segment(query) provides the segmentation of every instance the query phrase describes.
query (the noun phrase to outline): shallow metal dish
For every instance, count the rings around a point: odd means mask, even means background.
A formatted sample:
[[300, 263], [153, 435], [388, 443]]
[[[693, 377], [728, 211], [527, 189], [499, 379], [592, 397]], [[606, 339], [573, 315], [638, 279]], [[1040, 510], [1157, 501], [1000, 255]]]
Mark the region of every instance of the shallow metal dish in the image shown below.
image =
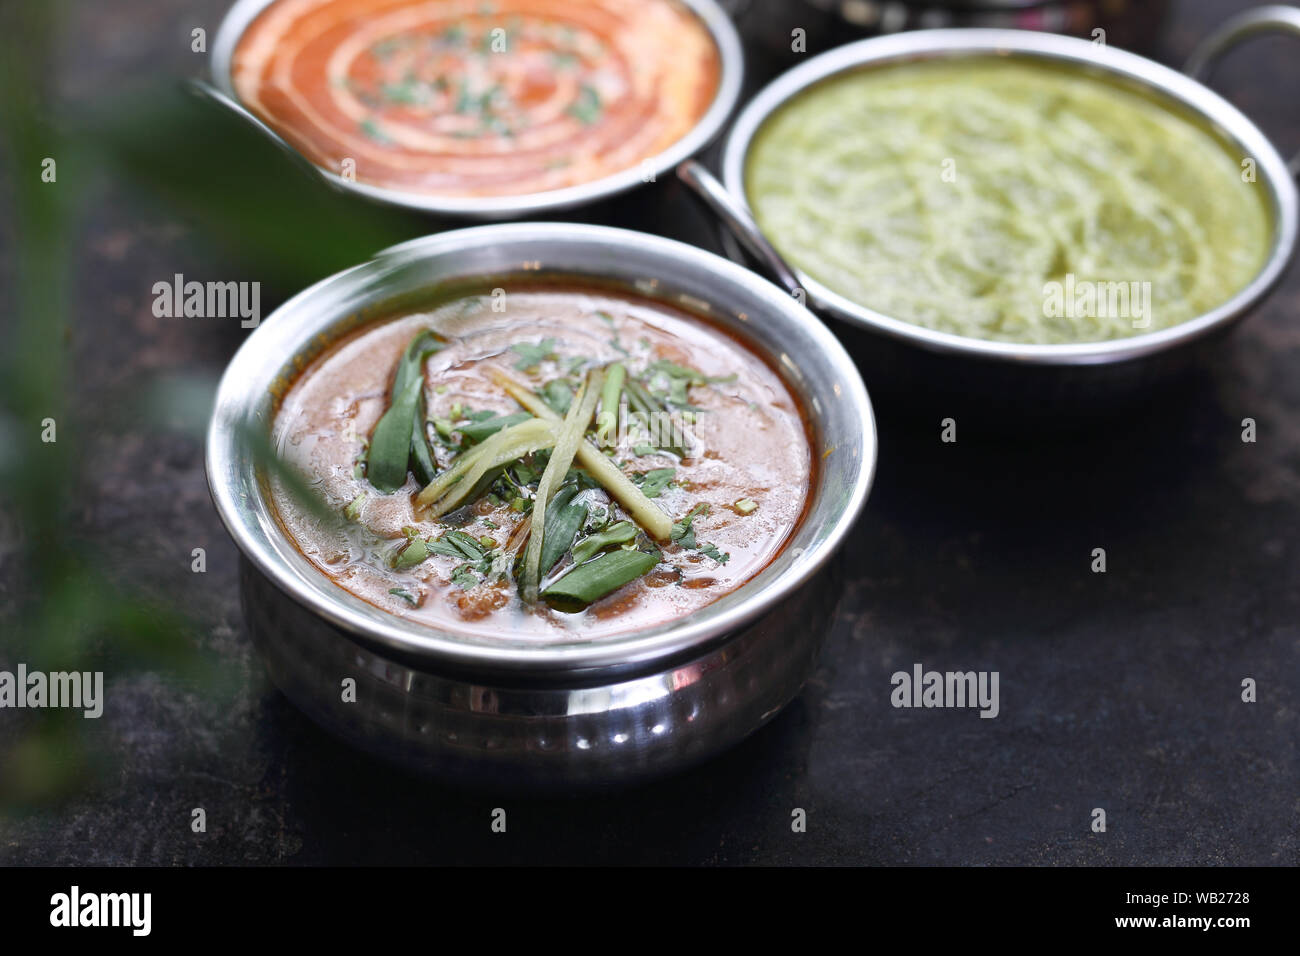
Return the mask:
[[1096, 29], [1104, 30], [1107, 41], [1128, 49], [1140, 49], [1151, 42], [1166, 12], [1169, 0], [894, 0], [888, 3], [873, 3], [860, 0], [745, 0], [735, 16], [744, 30], [752, 30], [759, 42], [775, 56], [791, 59], [791, 29], [805, 28], [810, 49], [824, 49], [847, 40], [919, 29], [959, 27], [985, 27], [1047, 31], [1087, 37]]
[[[569, 224], [508, 224], [465, 229], [406, 242], [298, 294], [262, 323], [233, 358], [220, 384], [207, 442], [208, 479], [216, 508], [244, 556], [243, 599], [250, 630], [277, 685], [311, 717], [352, 742], [416, 769], [481, 783], [561, 788], [576, 784], [625, 782], [679, 768], [735, 743], [771, 717], [799, 691], [827, 631], [839, 594], [835, 554], [864, 506], [876, 464], [876, 433], [871, 405], [853, 362], [826, 328], [781, 290], [746, 269], [689, 245], [625, 230]], [[778, 368], [810, 416], [816, 476], [806, 515], [779, 556], [755, 578], [688, 619], [585, 643], [529, 644], [504, 635], [479, 639], [401, 621], [343, 590], [309, 564], [284, 534], [271, 508], [248, 435], [268, 431], [274, 411], [272, 392], [339, 334], [385, 311], [385, 303], [454, 279], [531, 280], [550, 274], [607, 283], [687, 309], [737, 334]], [[342, 702], [341, 681], [357, 680], [357, 702]]]
[[580, 185], [538, 193], [493, 197], [446, 197], [385, 188], [343, 178], [334, 171], [315, 165], [268, 125], [239, 103], [231, 77], [232, 57], [240, 39], [254, 19], [275, 0], [238, 0], [225, 16], [214, 39], [211, 54], [212, 84], [192, 80], [191, 88], [246, 121], [302, 167], [334, 189], [381, 203], [427, 213], [479, 219], [505, 219], [576, 207], [643, 185], [647, 173], [662, 174], [707, 145], [725, 124], [740, 93], [743, 73], [743, 49], [732, 21], [715, 0], [678, 0], [696, 14], [714, 39], [720, 58], [719, 86], [712, 105], [687, 135], [644, 164]]
[[[803, 288], [812, 307], [867, 334], [854, 352], [874, 389], [878, 383], [945, 395], [985, 395], [1014, 406], [1023, 413], [1070, 411], [1122, 402], [1184, 366], [1192, 354], [1187, 347], [1243, 318], [1277, 282], [1293, 255], [1297, 236], [1297, 193], [1288, 164], [1259, 129], [1243, 113], [1198, 81], [1138, 55], [1076, 38], [1017, 30], [946, 29], [919, 31], [864, 40], [829, 51], [780, 76], [760, 92], [741, 113], [724, 143], [721, 185], [696, 163], [685, 164], [680, 175], [709, 202], [739, 240], [786, 284]], [[939, 332], [881, 314], [845, 298], [803, 273], [774, 264], [780, 257], [750, 217], [745, 181], [745, 165], [752, 138], [770, 115], [806, 89], [836, 74], [901, 62], [990, 55], [1044, 59], [1147, 91], [1175, 109], [1200, 120], [1256, 161], [1258, 184], [1265, 190], [1274, 228], [1268, 259], [1254, 279], [1229, 300], [1203, 315], [1169, 328], [1106, 342], [1050, 345], [997, 342]], [[1189, 70], [1203, 76], [1212, 61], [1240, 40], [1270, 28], [1300, 34], [1300, 9], [1266, 6], [1230, 21], [1189, 61]], [[734, 242], [728, 242], [730, 255], [742, 257]]]

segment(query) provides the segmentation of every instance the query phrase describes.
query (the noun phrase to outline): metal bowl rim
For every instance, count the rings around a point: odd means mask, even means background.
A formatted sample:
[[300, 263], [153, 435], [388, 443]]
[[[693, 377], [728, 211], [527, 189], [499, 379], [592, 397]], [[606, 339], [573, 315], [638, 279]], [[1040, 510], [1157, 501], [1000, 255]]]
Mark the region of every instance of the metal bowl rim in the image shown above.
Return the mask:
[[[718, 87], [711, 105], [686, 135], [642, 164], [593, 181], [546, 192], [501, 196], [467, 197], [440, 196], [377, 186], [345, 178], [309, 160], [320, 175], [335, 187], [377, 203], [427, 213], [471, 218], [500, 219], [574, 208], [642, 186], [647, 168], [657, 177], [707, 146], [724, 126], [740, 96], [744, 70], [743, 48], [734, 24], [716, 0], [677, 0], [697, 16], [711, 36], [718, 52], [720, 68]], [[245, 30], [264, 9], [278, 0], [236, 0], [221, 22], [213, 42], [210, 64], [211, 78], [219, 90], [242, 105], [230, 77], [234, 51]]]
[[776, 77], [756, 95], [740, 113], [724, 141], [722, 159], [723, 180], [727, 188], [752, 216], [744, 183], [745, 160], [755, 133], [771, 115], [811, 86], [834, 75], [883, 63], [953, 56], [1029, 55], [1101, 70], [1143, 85], [1189, 110], [1246, 148], [1269, 191], [1274, 242], [1258, 274], [1232, 297], [1204, 314], [1167, 328], [1102, 342], [1058, 344], [1024, 344], [994, 341], [932, 330], [867, 309], [796, 269], [812, 300], [842, 321], [885, 334], [933, 352], [997, 362], [1049, 366], [1100, 365], [1135, 360], [1200, 338], [1242, 316], [1278, 282], [1294, 252], [1297, 234], [1297, 192], [1286, 163], [1271, 142], [1245, 114], [1202, 83], [1143, 56], [1074, 37], [1016, 29], [952, 28], [915, 31], [866, 39], [832, 49]]
[[[233, 356], [219, 384], [206, 440], [206, 467], [211, 495], [220, 517], [242, 553], [287, 596], [345, 632], [420, 660], [439, 662], [461, 668], [547, 675], [658, 663], [688, 651], [700, 650], [760, 617], [814, 577], [834, 555], [861, 514], [874, 479], [878, 450], [874, 412], [859, 372], [842, 345], [822, 322], [780, 289], [745, 268], [695, 246], [657, 236], [613, 227], [559, 223], [513, 223], [475, 226], [414, 239], [386, 249], [368, 261], [321, 280], [289, 299], [260, 323]], [[626, 631], [594, 643], [505, 647], [470, 642], [454, 634], [378, 612], [378, 616], [364, 616], [343, 605], [320, 598], [276, 552], [270, 541], [259, 540], [240, 520], [240, 490], [232, 478], [251, 467], [239, 458], [235, 424], [251, 416], [271, 382], [251, 380], [245, 369], [278, 336], [293, 345], [278, 352], [285, 364], [324, 326], [337, 322], [337, 317], [296, 330], [276, 332], [304, 319], [291, 318], [313, 310], [321, 299], [335, 300], [390, 268], [453, 251], [531, 242], [559, 243], [567, 239], [598, 242], [646, 252], [665, 264], [693, 265], [745, 289], [806, 334], [805, 347], [818, 350], [833, 367], [851, 418], [861, 423], [862, 452], [849, 496], [839, 505], [829, 501], [822, 506], [840, 514], [824, 539], [795, 559], [797, 563], [773, 574], [770, 565], [744, 584], [744, 589], [772, 573], [772, 579], [712, 620], [680, 619], [645, 629]], [[752, 341], [749, 346], [772, 361], [769, 351]], [[815, 518], [816, 511], [804, 516], [801, 525]], [[297, 550], [280, 531], [285, 547]], [[721, 293], [714, 305], [726, 302]]]

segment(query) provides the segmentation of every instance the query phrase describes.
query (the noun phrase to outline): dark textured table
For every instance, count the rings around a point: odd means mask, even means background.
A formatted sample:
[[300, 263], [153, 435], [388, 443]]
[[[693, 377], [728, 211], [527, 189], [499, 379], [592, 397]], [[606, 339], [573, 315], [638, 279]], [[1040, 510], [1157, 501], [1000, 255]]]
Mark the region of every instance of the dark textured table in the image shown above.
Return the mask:
[[[847, 545], [848, 581], [838, 618], [812, 682], [788, 710], [735, 750], [695, 771], [627, 793], [546, 802], [448, 790], [367, 759], [319, 731], [268, 684], [240, 619], [236, 554], [207, 498], [201, 445], [193, 429], [126, 412], [152, 378], [214, 382], [242, 335], [237, 327], [154, 318], [150, 286], [178, 271], [202, 278], [251, 278], [197, 239], [202, 227], [108, 178], [80, 219], [74, 266], [76, 409], [121, 409], [84, 450], [91, 479], [79, 516], [106, 566], [129, 565], [149, 594], [179, 601], [199, 623], [198, 642], [232, 677], [218, 693], [196, 679], [109, 671], [109, 708], [88, 734], [113, 771], [61, 805], [0, 819], [0, 862], [121, 864], [530, 862], [915, 864], [1295, 864], [1300, 861], [1300, 626], [1300, 274], [1295, 271], [1192, 381], [1119, 417], [1079, 430], [962, 430], [955, 445], [940, 442], [939, 425], [880, 401], [880, 468], [868, 509]], [[73, 103], [145, 77], [192, 75], [203, 65], [187, 46], [192, 27], [216, 28], [223, 1], [133, 0], [75, 7], [60, 88]], [[1300, 47], [1269, 38], [1227, 61], [1214, 83], [1288, 150], [1300, 147]], [[917, 662], [941, 670], [998, 670], [1002, 712], [988, 721], [969, 711], [892, 708], [890, 674]], [[717, 246], [715, 233], [677, 184], [664, 182], [584, 216]], [[1178, 3], [1152, 55], [1174, 65], [1237, 3]], [[491, 833], [491, 811], [501, 805], [509, 814], [506, 834]], [[207, 573], [190, 573], [192, 548], [207, 549]], [[191, 809], [205, 808], [207, 833], [191, 832]], [[1107, 573], [1089, 570], [1095, 547], [1107, 550]], [[1258, 441], [1242, 443], [1241, 420], [1258, 422]], [[1241, 681], [1257, 680], [1258, 702], [1241, 701]], [[791, 832], [793, 809], [806, 810], [807, 832]], [[1090, 829], [1096, 807], [1107, 811], [1107, 832]], [[777, 64], [751, 62], [755, 80]]]

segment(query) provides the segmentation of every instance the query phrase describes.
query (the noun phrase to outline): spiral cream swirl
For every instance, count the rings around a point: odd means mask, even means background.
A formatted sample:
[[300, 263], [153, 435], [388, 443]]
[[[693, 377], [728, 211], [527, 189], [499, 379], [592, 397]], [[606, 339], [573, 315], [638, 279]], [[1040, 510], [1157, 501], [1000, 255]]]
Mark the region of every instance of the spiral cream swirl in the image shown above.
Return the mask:
[[580, 185], [641, 164], [683, 137], [707, 111], [717, 91], [720, 67], [718, 50], [702, 21], [676, 0], [370, 0], [276, 0], [248, 27], [234, 52], [232, 75], [238, 97], [319, 166], [376, 186], [451, 197], [521, 195]]

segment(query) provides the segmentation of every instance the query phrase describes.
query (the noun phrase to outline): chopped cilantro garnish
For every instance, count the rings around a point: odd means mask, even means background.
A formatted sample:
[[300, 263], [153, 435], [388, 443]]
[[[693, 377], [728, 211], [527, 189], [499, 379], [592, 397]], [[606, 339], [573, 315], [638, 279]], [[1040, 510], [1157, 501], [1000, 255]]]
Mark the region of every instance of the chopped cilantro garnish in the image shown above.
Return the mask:
[[563, 415], [567, 414], [572, 403], [574, 394], [568, 383], [561, 379], [549, 381], [541, 390], [541, 396], [548, 406], [558, 414]]
[[669, 486], [675, 476], [675, 468], [663, 468], [661, 469], [653, 469], [644, 473], [639, 480], [642, 492], [649, 498], [654, 498], [659, 496], [665, 488]]
[[699, 552], [711, 558], [720, 564], [725, 564], [729, 559], [729, 554], [721, 552], [711, 543], [705, 543], [698, 548]]
[[407, 105], [417, 105], [425, 101], [425, 88], [413, 80], [399, 84], [385, 84], [381, 86], [381, 92], [384, 98], [392, 102]]
[[694, 506], [681, 521], [673, 524], [670, 535], [672, 540], [685, 549], [696, 550], [721, 564], [725, 564], [729, 560], [730, 554], [719, 551], [713, 543], [697, 543], [693, 522], [696, 517], [702, 514], [708, 514], [709, 506], [705, 503], [701, 503]]
[[367, 493], [363, 492], [355, 497], [344, 509], [345, 517], [349, 520], [355, 521], [359, 519], [362, 506], [368, 497]]
[[705, 503], [701, 503], [694, 506], [682, 520], [673, 524], [670, 535], [672, 540], [678, 543], [684, 548], [693, 549], [697, 547], [693, 525], [695, 517], [709, 512], [709, 506]]
[[456, 530], [450, 530], [440, 538], [429, 542], [428, 549], [431, 553], [478, 562], [485, 559], [486, 555], [479, 542], [464, 532]]
[[515, 343], [510, 347], [519, 357], [514, 366], [518, 370], [524, 371], [535, 367], [541, 362], [552, 355], [555, 343], [554, 339], [547, 338], [538, 343]]
[[418, 604], [417, 598], [408, 590], [401, 588], [391, 588], [388, 593], [401, 598], [413, 606]]
[[467, 564], [460, 566], [453, 571], [451, 578], [452, 583], [456, 584], [464, 590], [469, 590], [476, 586], [480, 583], [480, 579], [474, 574], [471, 565]]
[[587, 84], [583, 84], [574, 103], [568, 109], [568, 113], [573, 116], [584, 125], [590, 125], [596, 122], [600, 117], [602, 109], [600, 95], [594, 88]]
[[371, 118], [367, 118], [361, 122], [360, 127], [362, 132], [369, 138], [380, 143], [387, 143], [391, 141]]
[[388, 59], [399, 49], [403, 42], [402, 37], [387, 37], [378, 41], [371, 46], [370, 51], [377, 59]]

